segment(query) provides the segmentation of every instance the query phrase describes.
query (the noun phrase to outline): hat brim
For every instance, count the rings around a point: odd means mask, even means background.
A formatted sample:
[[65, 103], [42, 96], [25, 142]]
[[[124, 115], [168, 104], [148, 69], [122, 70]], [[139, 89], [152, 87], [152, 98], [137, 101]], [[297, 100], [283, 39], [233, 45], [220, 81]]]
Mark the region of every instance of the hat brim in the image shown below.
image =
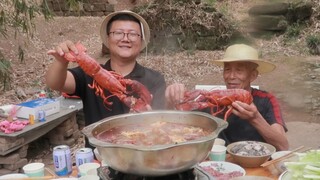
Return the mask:
[[276, 67], [275, 65], [271, 63], [264, 60], [258, 59], [226, 59], [219, 59], [221, 60], [216, 60], [210, 61], [213, 63], [220, 66], [223, 66], [225, 62], [250, 62], [258, 64], [258, 65], [257, 69], [260, 74], [265, 73], [272, 72]]
[[141, 49], [142, 50], [145, 48], [150, 41], [150, 29], [148, 24], [143, 17], [131, 11], [125, 10], [121, 11], [119, 11], [108, 14], [103, 21], [100, 28], [100, 36], [103, 43], [107, 48], [108, 46], [107, 30], [107, 25], [111, 18], [119, 14], [128, 14], [133, 16], [139, 20], [142, 25], [143, 30], [142, 34], [144, 35], [142, 44]]

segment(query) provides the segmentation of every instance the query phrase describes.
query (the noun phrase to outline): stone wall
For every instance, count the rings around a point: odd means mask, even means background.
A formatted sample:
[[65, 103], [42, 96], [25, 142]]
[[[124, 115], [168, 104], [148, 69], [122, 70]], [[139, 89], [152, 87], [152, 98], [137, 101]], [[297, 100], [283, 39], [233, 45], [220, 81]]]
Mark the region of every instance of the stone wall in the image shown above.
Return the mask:
[[259, 5], [254, 6], [250, 8], [249, 12], [248, 12], [251, 17], [251, 26], [259, 30], [274, 31], [286, 31], [287, 27], [293, 24], [303, 22], [311, 17], [313, 11], [312, 9], [312, 5], [311, 1], [298, 1], [294, 2], [290, 2], [270, 3]]
[[75, 5], [66, 4], [68, 3], [64, 0], [48, 0], [48, 7], [51, 9], [55, 16], [80, 16], [78, 15], [85, 16], [103, 16], [108, 14], [115, 11], [115, 5], [108, 2], [110, 1], [106, 0], [87, 0], [82, 3], [79, 3]]

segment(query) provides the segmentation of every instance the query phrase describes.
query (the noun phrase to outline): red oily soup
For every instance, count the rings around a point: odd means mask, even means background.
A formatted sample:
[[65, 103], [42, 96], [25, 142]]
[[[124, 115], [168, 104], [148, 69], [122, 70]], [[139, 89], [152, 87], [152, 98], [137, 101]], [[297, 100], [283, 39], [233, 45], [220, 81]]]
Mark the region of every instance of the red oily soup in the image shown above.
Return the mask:
[[155, 145], [159, 145], [174, 144], [183, 142], [197, 139], [206, 136], [210, 133], [202, 128], [184, 124], [175, 123], [160, 121], [150, 124], [131, 124], [120, 126], [115, 127], [108, 130], [104, 131], [97, 135], [97, 139], [107, 142], [115, 144], [128, 144], [150, 146]]

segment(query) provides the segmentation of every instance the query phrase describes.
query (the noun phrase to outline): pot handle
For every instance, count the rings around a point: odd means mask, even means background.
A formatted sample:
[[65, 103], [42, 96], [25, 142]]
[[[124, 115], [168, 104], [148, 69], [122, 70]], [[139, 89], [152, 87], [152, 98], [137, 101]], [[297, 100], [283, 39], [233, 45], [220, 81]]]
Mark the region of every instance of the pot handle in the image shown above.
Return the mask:
[[95, 138], [93, 134], [93, 129], [100, 123], [96, 122], [98, 123], [94, 123], [84, 127], [81, 131], [88, 139], [91, 145], [92, 144], [99, 144], [99, 141]]
[[221, 119], [217, 119], [219, 120], [218, 123], [217, 131], [219, 132], [217, 132], [219, 135], [220, 132], [228, 127], [228, 122]]
[[87, 138], [89, 138], [93, 137], [92, 132], [92, 131], [96, 125], [95, 124], [95, 123], [92, 124], [84, 127], [81, 131]]

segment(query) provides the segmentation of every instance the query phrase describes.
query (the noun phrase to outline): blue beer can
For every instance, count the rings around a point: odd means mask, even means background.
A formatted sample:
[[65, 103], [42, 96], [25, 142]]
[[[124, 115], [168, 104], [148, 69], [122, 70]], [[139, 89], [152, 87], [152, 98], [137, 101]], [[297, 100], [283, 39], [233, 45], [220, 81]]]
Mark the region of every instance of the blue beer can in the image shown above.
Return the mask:
[[41, 110], [39, 111], [38, 112], [38, 116], [39, 122], [44, 122], [46, 119], [45, 111]]
[[81, 164], [94, 162], [94, 158], [92, 149], [90, 148], [82, 148], [78, 150], [77, 151], [75, 156], [76, 160], [76, 164], [78, 168]]
[[72, 167], [71, 156], [71, 152], [69, 146], [65, 145], [60, 145], [53, 148], [53, 158], [55, 169], [55, 173], [59, 176], [64, 176], [68, 175], [72, 173]]

